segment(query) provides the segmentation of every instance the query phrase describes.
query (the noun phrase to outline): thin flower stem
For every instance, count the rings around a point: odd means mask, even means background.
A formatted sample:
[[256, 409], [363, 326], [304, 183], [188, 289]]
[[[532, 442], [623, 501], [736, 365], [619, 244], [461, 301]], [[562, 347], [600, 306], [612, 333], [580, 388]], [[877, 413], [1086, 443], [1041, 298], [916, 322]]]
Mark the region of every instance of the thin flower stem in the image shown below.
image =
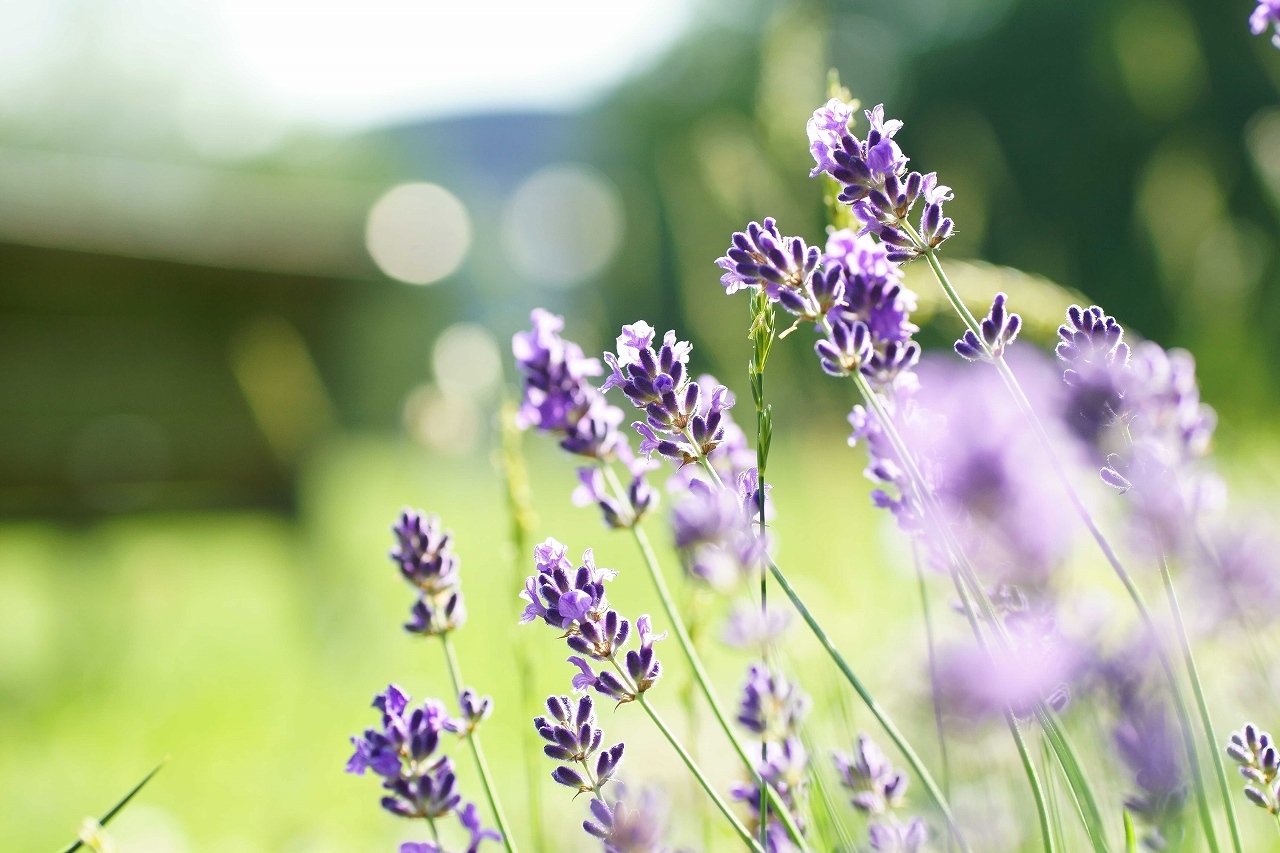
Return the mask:
[[[528, 552], [528, 542], [535, 523], [523, 450], [523, 433], [515, 422], [516, 406], [508, 400], [503, 406], [501, 414], [502, 434], [501, 465], [510, 519], [511, 565], [512, 581], [517, 591], [523, 588], [522, 561]], [[540, 751], [533, 732], [526, 729], [521, 738], [530, 829], [537, 853], [546, 851], [541, 802], [541, 778], [538, 768]], [[512, 642], [521, 709], [528, 712], [536, 706], [533, 681], [533, 663], [528, 643]]]
[[1157, 555], [1163, 585], [1167, 596], [1175, 630], [1181, 649], [1188, 676], [1206, 738], [1210, 745], [1209, 750], [1227, 815], [1229, 828], [1232, 835], [1234, 850], [1242, 850], [1231, 790], [1218, 746], [1218, 741], [1198, 671], [1189, 637], [1186, 630], [1175, 588], [1164, 552], [1162, 548]]
[[[753, 313], [753, 359], [749, 369], [756, 415], [757, 431], [756, 441], [757, 493], [759, 518], [757, 546], [763, 555], [766, 548], [766, 481], [765, 476], [768, 450], [767, 419], [769, 415], [764, 403], [764, 369], [769, 347], [773, 342], [772, 323], [772, 309], [762, 293], [756, 293], [753, 302], [759, 309]], [[767, 607], [768, 573], [762, 559], [759, 568], [760, 614], [762, 627], [767, 624]], [[760, 788], [759, 811], [760, 815], [759, 840], [762, 847], [767, 847], [768, 816], [765, 785]], [[760, 764], [763, 769], [767, 759], [767, 731], [762, 730], [760, 740]], [[762, 630], [761, 657], [767, 666], [767, 640]], [[762, 327], [757, 335], [757, 326]]]
[[[753, 780], [768, 790], [769, 801], [774, 810], [783, 821], [792, 840], [804, 850], [808, 850], [807, 844], [794, 818], [773, 787], [763, 782], [741, 742], [732, 729], [711, 684], [709, 677], [675, 605], [654, 549], [642, 525], [638, 521], [629, 527], [638, 546], [674, 634], [689, 663], [695, 678], [717, 721]], [[602, 469], [611, 489], [619, 496], [626, 496], [614, 473], [608, 466], [602, 465]]]
[[591, 790], [594, 798], [603, 802], [604, 800], [601, 790], [602, 786], [591, 771], [585, 758], [579, 760], [587, 779], [591, 782]]
[[1046, 797], [1039, 776], [1016, 719], [1011, 712], [1005, 710], [1005, 718], [1014, 740], [1034, 797], [1041, 828], [1042, 840], [1046, 853], [1056, 853], [1057, 849], [1054, 840], [1053, 828], [1048, 811]]
[[[1180, 687], [1164, 652], [1162, 639], [1136, 585], [1079, 496], [1047, 433], [1015, 375], [1001, 354], [991, 353], [987, 347], [978, 322], [960, 297], [942, 267], [936, 250], [925, 247], [923, 252], [939, 284], [953, 307], [987, 352], [1020, 411], [1031, 427], [1076, 512], [1133, 601], [1153, 640], [1174, 696], [1195, 785], [1201, 820], [1211, 851], [1216, 853], [1219, 849], [1202, 774], [1199, 768], [1190, 719]], [[1228, 820], [1232, 831], [1235, 853], [1241, 853], [1234, 811], [1228, 798]], [[923, 241], [910, 223], [903, 220], [903, 225], [918, 246], [924, 247]], [[1210, 743], [1209, 748], [1219, 766], [1216, 743]]]
[[1045, 780], [1046, 792], [1049, 803], [1051, 820], [1055, 829], [1055, 842], [1059, 849], [1065, 850], [1066, 846], [1063, 834], [1064, 827], [1059, 806], [1057, 786], [1054, 781], [1055, 775], [1051, 755], [1051, 748], [1042, 730], [1041, 747], [1041, 765]]
[[913, 536], [911, 540], [912, 557], [917, 579], [923, 620], [926, 638], [926, 647], [935, 725], [938, 740], [943, 792], [949, 799], [951, 794], [950, 779], [950, 768], [940, 699], [935, 640], [924, 569], [921, 563], [917, 542]]
[[[503, 843], [508, 853], [517, 853], [517, 849], [493, 785], [490, 771], [487, 764], [480, 741], [478, 732], [473, 729], [468, 732], [466, 739], [469, 745], [493, 816], [503, 837]], [[447, 632], [440, 634], [445, 659], [456, 696], [460, 694], [464, 685], [454, 648]]]
[[436, 845], [439, 846], [440, 839], [438, 829], [434, 819], [430, 817], [426, 817], [426, 821], [429, 827], [432, 838]]
[[791, 585], [782, 571], [771, 558], [767, 558], [770, 571], [778, 584], [850, 684], [858, 694], [882, 728], [904, 757], [943, 816], [962, 853], [972, 853], [951, 810], [948, 801], [918, 755], [888, 715], [856, 675], [832, 641]]
[[673, 747], [688, 769], [732, 826], [746, 846], [757, 853], [764, 853], [764, 848], [758, 843], [707, 779], [701, 770], [648, 701], [644, 694], [640, 693], [636, 700], [646, 711], [655, 725]]

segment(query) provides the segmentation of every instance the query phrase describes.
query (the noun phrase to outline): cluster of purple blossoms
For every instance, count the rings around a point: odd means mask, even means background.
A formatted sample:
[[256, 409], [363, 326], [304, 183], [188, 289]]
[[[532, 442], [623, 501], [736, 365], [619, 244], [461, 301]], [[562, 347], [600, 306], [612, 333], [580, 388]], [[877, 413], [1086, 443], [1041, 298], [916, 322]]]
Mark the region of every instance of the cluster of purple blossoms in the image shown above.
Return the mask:
[[747, 574], [759, 567], [761, 543], [753, 527], [759, 515], [757, 470], [753, 467], [738, 474], [734, 489], [716, 489], [697, 479], [691, 482], [686, 495], [673, 509], [671, 521], [674, 541], [689, 574], [719, 592], [727, 594], [736, 589]]
[[452, 760], [439, 752], [443, 733], [460, 734], [469, 730], [470, 722], [450, 718], [443, 703], [435, 699], [428, 699], [414, 707], [409, 696], [396, 686], [392, 685], [374, 698], [373, 705], [381, 714], [381, 728], [370, 727], [362, 734], [350, 738], [355, 751], [346, 764], [346, 772], [358, 775], [371, 771], [382, 779], [387, 795], [380, 801], [384, 809], [399, 816], [434, 821], [455, 812], [472, 837], [468, 853], [474, 853], [483, 839], [501, 840], [501, 836], [491, 830], [481, 829], [473, 803], [463, 807]]
[[[863, 233], [873, 233], [887, 246], [894, 261], [905, 261], [937, 248], [954, 233], [954, 223], [943, 214], [942, 205], [953, 198], [950, 188], [939, 184], [936, 173], [908, 172], [908, 159], [893, 138], [903, 125], [899, 120], [885, 120], [883, 104], [865, 112], [869, 125], [866, 140], [859, 140], [849, 131], [854, 112], [849, 104], [834, 98], [814, 112], [807, 126], [811, 152], [816, 163], [810, 177], [826, 174], [841, 186], [840, 201], [850, 205], [863, 226]], [[925, 206], [914, 233], [908, 221], [913, 208], [922, 198]]]
[[466, 610], [461, 590], [458, 555], [452, 551], [452, 534], [442, 529], [439, 517], [404, 507], [392, 530], [397, 543], [388, 556], [399, 568], [403, 577], [418, 590], [418, 598], [411, 610], [411, 620], [403, 626], [408, 632], [429, 636], [441, 634], [461, 627], [466, 620]]
[[[571, 683], [578, 692], [592, 689], [621, 703], [632, 701], [652, 687], [661, 675], [662, 667], [652, 646], [667, 634], [653, 634], [650, 617], [644, 614], [635, 621], [639, 647], [625, 650], [631, 635], [631, 623], [608, 605], [604, 584], [616, 576], [616, 572], [596, 566], [592, 549], [584, 552], [581, 565], [575, 567], [568, 558], [566, 545], [549, 538], [533, 549], [537, 574], [527, 577], [524, 590], [520, 595], [527, 603], [520, 620], [521, 624], [540, 620], [562, 632], [571, 650], [578, 653], [568, 659], [580, 670]], [[614, 665], [623, 671], [619, 675], [605, 668], [597, 674], [585, 658]]]
[[623, 327], [617, 342], [617, 352], [604, 355], [612, 371], [600, 389], [620, 388], [634, 406], [644, 412], [645, 420], [631, 424], [641, 436], [640, 452], [650, 458], [654, 452], [678, 465], [694, 463], [712, 453], [725, 438], [724, 412], [734, 404], [726, 386], [716, 385], [708, 390], [690, 377], [687, 366], [692, 347], [688, 342], [678, 341], [674, 331], [667, 332], [660, 346], [655, 348], [656, 331], [647, 323], [640, 321]]
[[1058, 358], [1065, 363], [1064, 380], [1075, 391], [1067, 415], [1082, 427], [1077, 432], [1092, 439], [1095, 452], [1106, 460], [1099, 474], [1104, 482], [1129, 496], [1146, 529], [1141, 532], [1163, 547], [1178, 547], [1194, 520], [1219, 507], [1224, 499], [1221, 481], [1198, 465], [1208, 449], [1216, 423], [1216, 413], [1201, 402], [1193, 357], [1184, 350], [1165, 350], [1153, 342], [1143, 342], [1132, 348], [1123, 341], [1123, 328], [1097, 305], [1085, 310], [1073, 305], [1059, 331]]
[[[522, 430], [532, 427], [560, 437], [560, 446], [570, 453], [592, 459], [596, 464], [578, 469], [580, 485], [573, 495], [577, 505], [599, 504], [606, 525], [617, 528], [631, 525], [656, 506], [658, 496], [644, 478], [650, 466], [633, 455], [625, 437], [617, 430], [623, 418], [622, 410], [608, 403], [603, 393], [589, 379], [604, 372], [599, 359], [585, 357], [580, 346], [560, 336], [565, 324], [563, 318], [538, 308], [531, 313], [532, 329], [514, 334], [512, 348], [523, 385], [522, 401], [516, 420]], [[617, 460], [627, 465], [632, 481], [624, 494], [611, 495], [599, 466]]]
[[575, 700], [568, 696], [549, 696], [545, 703], [550, 717], [540, 716], [534, 719], [533, 724], [540, 737], [547, 741], [543, 752], [551, 759], [561, 763], [552, 773], [553, 781], [579, 791], [598, 794], [615, 773], [625, 749], [623, 742], [602, 750], [603, 734], [596, 721], [593, 701], [588, 694]]
[[908, 780], [906, 774], [895, 769], [878, 745], [865, 734], [859, 734], [853, 754], [834, 752], [833, 757], [843, 787], [850, 792], [850, 800], [854, 808], [866, 815], [870, 822], [868, 829], [871, 848], [882, 853], [915, 853], [925, 845], [929, 836], [928, 828], [923, 819], [913, 816], [904, 822], [895, 814], [904, 804]]
[[670, 848], [663, 843], [666, 824], [666, 804], [659, 792], [653, 789], [646, 789], [634, 796], [624, 789], [612, 806], [604, 799], [593, 799], [590, 804], [591, 818], [583, 823], [584, 831], [602, 841], [605, 853], [670, 853]]
[[1250, 802], [1274, 815], [1280, 816], [1280, 756], [1270, 735], [1249, 722], [1238, 732], [1232, 734], [1226, 748], [1227, 755], [1239, 765], [1239, 772], [1247, 782], [1243, 793]]
[[1258, 4], [1252, 13], [1249, 20], [1251, 32], [1255, 35], [1259, 35], [1269, 30], [1273, 31], [1271, 39], [1272, 43], [1275, 47], [1280, 48], [1280, 0], [1258, 0]]
[[1007, 346], [1015, 340], [1021, 328], [1021, 316], [1006, 309], [1007, 295], [1002, 292], [996, 294], [988, 314], [980, 323], [981, 337], [968, 329], [954, 345], [955, 352], [967, 361], [993, 360], [1002, 357]]
[[[800, 737], [800, 728], [810, 708], [810, 701], [797, 685], [763, 663], [753, 663], [749, 667], [740, 702], [737, 720], [742, 727], [760, 738], [765, 744], [763, 754], [756, 767], [760, 777], [775, 790], [803, 833], [806, 829], [800, 818], [807, 787], [809, 756]], [[781, 819], [770, 813], [766, 827], [767, 853], [790, 853], [796, 849]], [[730, 796], [748, 806], [753, 826], [758, 830], [761, 820], [761, 792], [759, 784], [734, 784]]]
[[[463, 829], [469, 834], [469, 841], [464, 853], [477, 853], [481, 843], [486, 840], [501, 841], [503, 836], [493, 830], [484, 828], [481, 824], [478, 810], [474, 803], [469, 803], [456, 812]], [[448, 853], [445, 849], [436, 842], [406, 842], [400, 846], [399, 853]]]

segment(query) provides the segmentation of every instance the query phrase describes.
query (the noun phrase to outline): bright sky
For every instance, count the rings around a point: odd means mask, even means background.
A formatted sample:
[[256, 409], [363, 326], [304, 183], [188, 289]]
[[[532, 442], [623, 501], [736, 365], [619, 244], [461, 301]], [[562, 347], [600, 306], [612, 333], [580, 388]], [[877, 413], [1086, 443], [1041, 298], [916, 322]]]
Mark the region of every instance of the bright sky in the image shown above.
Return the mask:
[[570, 109], [585, 104], [651, 60], [678, 38], [690, 20], [692, 0], [193, 0], [211, 7], [224, 30], [231, 55], [262, 93], [294, 115], [337, 125], [367, 125], [398, 118], [465, 113], [497, 108]]

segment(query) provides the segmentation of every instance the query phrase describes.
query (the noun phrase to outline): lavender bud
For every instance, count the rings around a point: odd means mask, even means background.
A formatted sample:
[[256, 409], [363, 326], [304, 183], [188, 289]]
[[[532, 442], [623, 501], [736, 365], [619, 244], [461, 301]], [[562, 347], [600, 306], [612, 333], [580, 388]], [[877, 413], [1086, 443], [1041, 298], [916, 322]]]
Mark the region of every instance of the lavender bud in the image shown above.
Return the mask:
[[954, 343], [955, 351], [964, 358], [971, 361], [983, 360], [988, 361], [1002, 357], [1005, 349], [1016, 338], [1021, 326], [1021, 316], [1006, 310], [1007, 295], [1001, 292], [996, 295], [987, 316], [980, 322], [981, 338], [971, 330], [967, 330], [963, 336]]

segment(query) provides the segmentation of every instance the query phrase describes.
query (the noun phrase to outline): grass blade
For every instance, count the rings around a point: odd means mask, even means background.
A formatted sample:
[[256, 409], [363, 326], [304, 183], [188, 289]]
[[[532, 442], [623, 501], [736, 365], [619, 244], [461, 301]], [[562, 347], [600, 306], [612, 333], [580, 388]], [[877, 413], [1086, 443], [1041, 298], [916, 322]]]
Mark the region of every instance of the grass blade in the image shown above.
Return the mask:
[[[104, 815], [98, 821], [99, 825], [105, 827], [142, 789], [163, 767], [170, 758], [167, 756], [153, 769], [132, 789]], [[64, 853], [73, 853], [83, 847], [83, 841], [77, 840], [61, 852]]]

